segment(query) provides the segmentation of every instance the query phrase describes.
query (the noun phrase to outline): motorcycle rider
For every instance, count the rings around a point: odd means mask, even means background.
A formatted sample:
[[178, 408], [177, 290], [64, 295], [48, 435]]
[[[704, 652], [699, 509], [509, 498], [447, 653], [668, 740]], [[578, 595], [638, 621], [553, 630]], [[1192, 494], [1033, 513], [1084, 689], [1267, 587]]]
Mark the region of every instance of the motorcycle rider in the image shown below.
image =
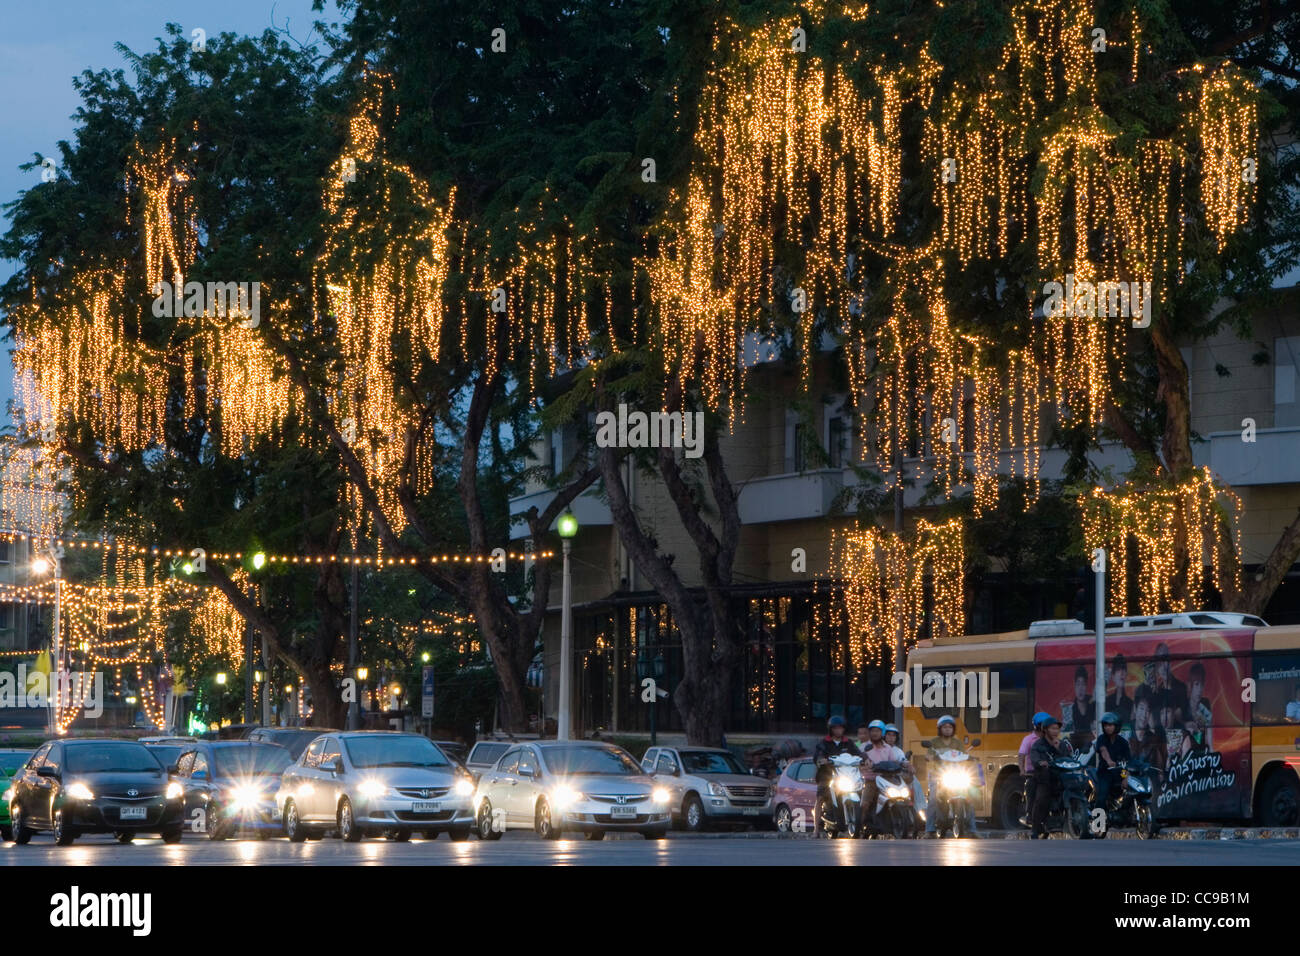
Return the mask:
[[1042, 724], [1043, 736], [1031, 747], [1030, 760], [1035, 775], [1034, 796], [1030, 821], [1032, 829], [1031, 838], [1048, 838], [1046, 821], [1050, 810], [1053, 787], [1050, 766], [1055, 759], [1071, 756], [1074, 751], [1069, 741], [1061, 735], [1061, 720], [1049, 716]]
[[[931, 753], [936, 754], [944, 750], [954, 750], [964, 753], [968, 753], [967, 749], [955, 735], [956, 721], [951, 715], [943, 715], [937, 721], [938, 736], [932, 739], [930, 746]], [[932, 768], [929, 774], [927, 807], [933, 808], [942, 764], [936, 756], [930, 761]], [[926, 816], [926, 834], [936, 833], [936, 813], [931, 810]], [[978, 832], [973, 808], [969, 808], [969, 824], [972, 833]], [[978, 764], [974, 764], [975, 771], [979, 772]]]
[[872, 767], [875, 763], [894, 761], [902, 764], [905, 775], [912, 773], [912, 768], [901, 748], [886, 743], [884, 736], [887, 726], [882, 720], [877, 719], [868, 723], [868, 738], [869, 746], [862, 750], [864, 761], [862, 769], [865, 785], [862, 807], [869, 809], [873, 823], [875, 803], [878, 793], [875, 780], [876, 775]]
[[837, 715], [829, 718], [827, 725], [827, 734], [817, 745], [814, 752], [814, 759], [816, 766], [816, 781], [818, 789], [818, 806], [822, 805], [823, 800], [831, 798], [830, 782], [834, 773], [830, 758], [843, 754], [863, 756], [858, 747], [846, 734], [846, 721]]
[[1119, 787], [1121, 780], [1119, 763], [1130, 759], [1130, 748], [1127, 740], [1119, 735], [1119, 716], [1113, 712], [1107, 712], [1101, 717], [1102, 734], [1097, 743], [1096, 798], [1096, 805], [1104, 810], [1107, 806], [1107, 799], [1113, 787]]
[[1031, 720], [1032, 730], [1021, 742], [1018, 752], [1018, 761], [1021, 777], [1023, 815], [1019, 818], [1022, 825], [1028, 827], [1034, 796], [1034, 772], [1030, 756], [1031, 747], [1043, 736], [1042, 723], [1051, 717], [1047, 712], [1037, 712]]
[[886, 724], [884, 734], [884, 739], [887, 744], [891, 746], [897, 746], [900, 738], [900, 731], [894, 724]]

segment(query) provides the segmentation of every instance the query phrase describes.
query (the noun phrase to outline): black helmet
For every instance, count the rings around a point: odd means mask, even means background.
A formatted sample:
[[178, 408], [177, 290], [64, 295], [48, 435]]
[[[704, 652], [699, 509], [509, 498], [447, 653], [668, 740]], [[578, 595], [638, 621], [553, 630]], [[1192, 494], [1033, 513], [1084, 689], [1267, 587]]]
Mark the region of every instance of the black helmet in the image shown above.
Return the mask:
[[846, 727], [846, 722], [843, 717], [837, 715], [829, 718], [827, 725], [828, 733], [833, 728], [837, 726], [842, 727]]

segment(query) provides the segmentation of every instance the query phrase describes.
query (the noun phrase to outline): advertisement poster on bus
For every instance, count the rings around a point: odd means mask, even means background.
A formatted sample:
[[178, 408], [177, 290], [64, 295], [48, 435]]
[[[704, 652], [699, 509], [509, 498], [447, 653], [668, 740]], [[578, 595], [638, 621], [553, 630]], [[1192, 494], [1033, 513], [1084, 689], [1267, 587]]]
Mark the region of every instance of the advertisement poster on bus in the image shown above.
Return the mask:
[[[1243, 680], [1249, 676], [1246, 661], [1250, 645], [1249, 632], [1209, 631], [1197, 634], [1154, 637], [1107, 636], [1105, 654], [1105, 710], [1118, 714], [1121, 734], [1128, 739], [1133, 756], [1151, 765], [1157, 818], [1194, 819], [1239, 814], [1250, 793], [1250, 748], [1249, 705], [1242, 700]], [[1095, 647], [1092, 641], [1041, 641], [1037, 647], [1036, 706], [1061, 718], [1064, 733], [1079, 749], [1089, 747], [1095, 733]]]

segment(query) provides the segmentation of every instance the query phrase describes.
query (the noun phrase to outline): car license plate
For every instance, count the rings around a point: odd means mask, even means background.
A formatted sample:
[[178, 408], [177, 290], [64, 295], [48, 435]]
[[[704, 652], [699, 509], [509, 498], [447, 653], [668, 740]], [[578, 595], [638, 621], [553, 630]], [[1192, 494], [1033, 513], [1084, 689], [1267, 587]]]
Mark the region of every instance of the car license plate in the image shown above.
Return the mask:
[[742, 812], [744, 816], [745, 815], [758, 815], [760, 812], [760, 808], [743, 808]]
[[441, 812], [443, 803], [435, 801], [428, 801], [426, 802], [415, 802], [412, 807], [412, 812], [423, 813], [434, 813]]
[[142, 806], [136, 807], [124, 807], [120, 808], [120, 820], [144, 820], [147, 816], [147, 808]]
[[628, 805], [615, 805], [611, 807], [611, 817], [635, 817], [638, 811], [636, 806]]

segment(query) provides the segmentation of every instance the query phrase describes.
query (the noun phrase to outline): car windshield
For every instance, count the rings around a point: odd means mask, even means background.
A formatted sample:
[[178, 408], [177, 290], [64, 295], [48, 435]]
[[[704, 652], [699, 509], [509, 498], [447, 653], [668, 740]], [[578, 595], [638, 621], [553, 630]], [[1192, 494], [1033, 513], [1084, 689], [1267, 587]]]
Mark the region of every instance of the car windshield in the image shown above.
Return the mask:
[[104, 773], [126, 773], [161, 772], [162, 768], [158, 759], [144, 745], [134, 744], [111, 745], [99, 744], [92, 745], [66, 746], [65, 751], [64, 770], [71, 774]]
[[740, 763], [734, 755], [728, 752], [696, 751], [679, 751], [683, 762], [685, 772], [698, 775], [717, 774], [747, 774], [748, 772]]
[[279, 775], [292, 764], [293, 760], [285, 749], [271, 745], [254, 745], [214, 749], [215, 775], [221, 777], [242, 777], [272, 775]]
[[563, 746], [545, 748], [544, 755], [547, 766], [555, 773], [563, 775], [590, 774], [605, 774], [626, 775], [639, 774], [643, 771], [630, 756], [620, 749], [613, 747], [598, 747]]
[[186, 752], [186, 747], [178, 745], [147, 745], [150, 751], [164, 767], [175, 764], [181, 755]]
[[351, 763], [358, 768], [395, 767], [451, 767], [450, 763], [438, 748], [426, 738], [417, 736], [377, 736], [373, 737], [344, 737], [344, 743]]

